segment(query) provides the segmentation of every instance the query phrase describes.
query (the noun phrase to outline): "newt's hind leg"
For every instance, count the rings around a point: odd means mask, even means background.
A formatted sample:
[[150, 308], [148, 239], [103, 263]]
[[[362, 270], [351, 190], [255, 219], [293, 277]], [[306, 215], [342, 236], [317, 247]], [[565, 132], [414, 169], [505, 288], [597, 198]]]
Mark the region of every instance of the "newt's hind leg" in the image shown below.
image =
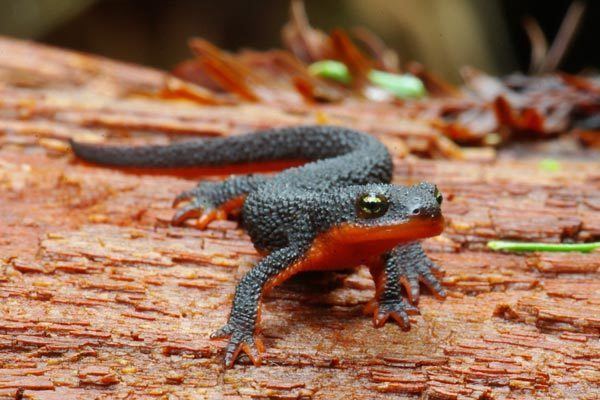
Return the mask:
[[417, 314], [418, 310], [403, 299], [400, 284], [400, 271], [395, 265], [386, 262], [386, 257], [384, 256], [369, 266], [370, 271], [375, 283], [376, 289], [376, 293], [374, 299], [369, 302], [364, 310], [366, 314], [373, 314], [373, 323], [375, 327], [380, 327], [384, 325], [390, 317], [398, 323], [403, 330], [410, 330], [410, 322], [407, 314]]
[[189, 202], [176, 212], [172, 219], [172, 225], [180, 225], [186, 220], [192, 218], [198, 218], [197, 225], [200, 229], [204, 229], [211, 221], [218, 219], [224, 219], [229, 215], [239, 210], [243, 205], [246, 195], [268, 180], [267, 176], [250, 174], [252, 175], [233, 176], [221, 182], [204, 181], [199, 183], [194, 189], [179, 194], [174, 200], [173, 205], [175, 207], [184, 202]]
[[409, 244], [398, 246], [385, 256], [385, 262], [392, 268], [396, 267], [399, 272], [398, 278], [400, 282], [405, 288], [412, 304], [418, 304], [420, 292], [419, 282], [423, 283], [439, 298], [444, 298], [446, 294], [439, 281], [436, 275], [443, 276], [443, 270], [426, 256], [419, 241]]

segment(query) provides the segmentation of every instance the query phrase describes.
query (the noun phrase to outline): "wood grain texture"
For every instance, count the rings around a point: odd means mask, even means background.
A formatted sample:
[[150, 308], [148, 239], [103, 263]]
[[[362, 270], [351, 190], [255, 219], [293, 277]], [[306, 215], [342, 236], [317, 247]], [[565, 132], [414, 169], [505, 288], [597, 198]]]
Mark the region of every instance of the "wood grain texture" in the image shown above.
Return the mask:
[[[426, 160], [404, 157], [412, 139], [417, 143], [430, 128], [394, 132], [375, 129], [396, 155], [396, 183], [428, 180], [438, 183], [445, 196], [444, 211], [449, 225], [442, 236], [426, 241], [426, 252], [447, 270], [443, 282], [450, 295], [443, 303], [425, 295], [420, 302], [421, 315], [411, 317], [413, 328], [406, 333], [390, 323], [377, 331], [361, 310], [373, 293], [373, 284], [365, 268], [352, 273], [309, 274], [296, 277], [270, 294], [263, 309], [262, 333], [266, 346], [265, 365], [256, 368], [243, 360], [232, 370], [221, 369], [223, 341], [210, 341], [207, 336], [226, 321], [236, 281], [259, 258], [247, 237], [234, 221], [214, 221], [206, 231], [168, 226], [173, 195], [194, 185], [194, 181], [175, 176], [139, 175], [74, 162], [63, 140], [79, 134], [102, 141], [105, 135], [124, 143], [166, 142], [172, 133], [225, 134], [262, 125], [296, 123], [313, 117], [259, 105], [207, 106], [97, 91], [98, 86], [62, 82], [59, 90], [37, 82], [28, 88], [9, 79], [0, 88], [0, 398], [55, 399], [176, 398], [203, 399], [391, 399], [600, 399], [600, 254], [506, 254], [489, 252], [484, 245], [489, 239], [504, 238], [553, 242], [600, 239], [600, 161], [563, 161], [558, 172], [540, 170], [538, 159]], [[173, 128], [173, 120], [186, 124], [185, 129]], [[16, 71], [3, 63], [0, 69]]]

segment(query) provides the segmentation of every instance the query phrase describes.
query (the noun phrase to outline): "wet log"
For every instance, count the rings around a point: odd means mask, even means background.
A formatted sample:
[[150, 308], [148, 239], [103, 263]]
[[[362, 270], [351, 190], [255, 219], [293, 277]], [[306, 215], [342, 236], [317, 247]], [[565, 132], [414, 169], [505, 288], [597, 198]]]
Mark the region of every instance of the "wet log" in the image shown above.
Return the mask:
[[[443, 282], [450, 295], [444, 302], [425, 295], [408, 333], [391, 324], [376, 330], [361, 309], [374, 293], [367, 270], [297, 276], [271, 293], [263, 309], [262, 334], [267, 349], [263, 366], [255, 367], [243, 358], [232, 371], [220, 366], [224, 342], [208, 340], [208, 335], [226, 321], [235, 284], [259, 257], [236, 221], [214, 221], [205, 231], [168, 225], [173, 195], [196, 184], [188, 177], [129, 173], [82, 164], [72, 159], [64, 140], [74, 136], [131, 143], [163, 143], [175, 134], [218, 135], [264, 126], [278, 126], [310, 118], [263, 105], [205, 105], [101, 91], [85, 75], [75, 83], [60, 82], [60, 89], [43, 84], [32, 68], [28, 87], [23, 86], [22, 71], [0, 84], [0, 398], [55, 399], [123, 398], [332, 399], [362, 398], [499, 399], [594, 399], [600, 397], [600, 253], [498, 253], [487, 250], [486, 241], [499, 238], [553, 242], [598, 240], [600, 236], [600, 162], [564, 160], [557, 171], [541, 168], [537, 157], [424, 161], [408, 155], [411, 140], [433, 130], [417, 120], [406, 124], [424, 128], [397, 132], [374, 129], [395, 154], [396, 183], [426, 180], [438, 183], [446, 198], [443, 208], [449, 225], [441, 236], [424, 242], [428, 254], [447, 270]], [[0, 62], [0, 69], [14, 72], [16, 67]], [[124, 80], [105, 71], [103, 79]]]

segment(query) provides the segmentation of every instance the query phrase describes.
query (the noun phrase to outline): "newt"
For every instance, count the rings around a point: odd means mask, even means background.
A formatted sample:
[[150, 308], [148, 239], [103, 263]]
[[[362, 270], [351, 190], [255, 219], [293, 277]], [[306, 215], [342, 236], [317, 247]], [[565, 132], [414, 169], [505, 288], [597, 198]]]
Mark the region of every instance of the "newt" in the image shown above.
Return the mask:
[[[238, 283], [228, 321], [224, 326], [212, 334], [211, 338], [229, 338], [224, 359], [225, 367], [232, 367], [242, 350], [255, 365], [259, 365], [264, 347], [257, 335], [261, 298], [274, 287], [301, 271], [331, 270], [346, 269], [362, 265], [368, 266], [376, 286], [375, 297], [365, 306], [366, 313], [372, 314], [374, 327], [382, 327], [390, 318], [404, 330], [410, 329], [409, 314], [418, 312], [417, 305], [420, 293], [419, 282], [425, 283], [439, 299], [446, 296], [437, 276], [443, 271], [426, 256], [418, 240], [438, 235], [443, 231], [444, 221], [441, 211], [442, 195], [434, 184], [423, 182], [410, 186], [392, 185], [393, 160], [386, 147], [373, 136], [346, 128], [333, 126], [299, 126], [274, 129], [242, 135], [151, 146], [114, 146], [71, 142], [73, 151], [79, 157], [93, 163], [120, 167], [165, 168], [225, 166], [273, 161], [302, 160], [307, 164], [287, 169], [274, 176], [263, 174], [233, 175], [221, 182], [202, 181], [192, 189], [176, 196], [173, 206], [178, 208], [171, 221], [175, 226], [195, 217], [201, 229], [214, 220], [237, 214], [258, 252], [264, 256]], [[403, 287], [408, 296], [408, 302], [403, 298]]]

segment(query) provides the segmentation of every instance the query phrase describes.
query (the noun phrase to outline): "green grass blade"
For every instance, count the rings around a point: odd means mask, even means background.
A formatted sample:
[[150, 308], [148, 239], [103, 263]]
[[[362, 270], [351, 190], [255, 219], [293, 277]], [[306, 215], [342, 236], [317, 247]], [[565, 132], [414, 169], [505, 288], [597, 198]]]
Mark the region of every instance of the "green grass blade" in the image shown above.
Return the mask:
[[500, 241], [488, 241], [487, 246], [493, 250], [523, 252], [533, 251], [550, 252], [590, 252], [600, 247], [600, 242], [588, 243], [548, 243], [526, 242]]

